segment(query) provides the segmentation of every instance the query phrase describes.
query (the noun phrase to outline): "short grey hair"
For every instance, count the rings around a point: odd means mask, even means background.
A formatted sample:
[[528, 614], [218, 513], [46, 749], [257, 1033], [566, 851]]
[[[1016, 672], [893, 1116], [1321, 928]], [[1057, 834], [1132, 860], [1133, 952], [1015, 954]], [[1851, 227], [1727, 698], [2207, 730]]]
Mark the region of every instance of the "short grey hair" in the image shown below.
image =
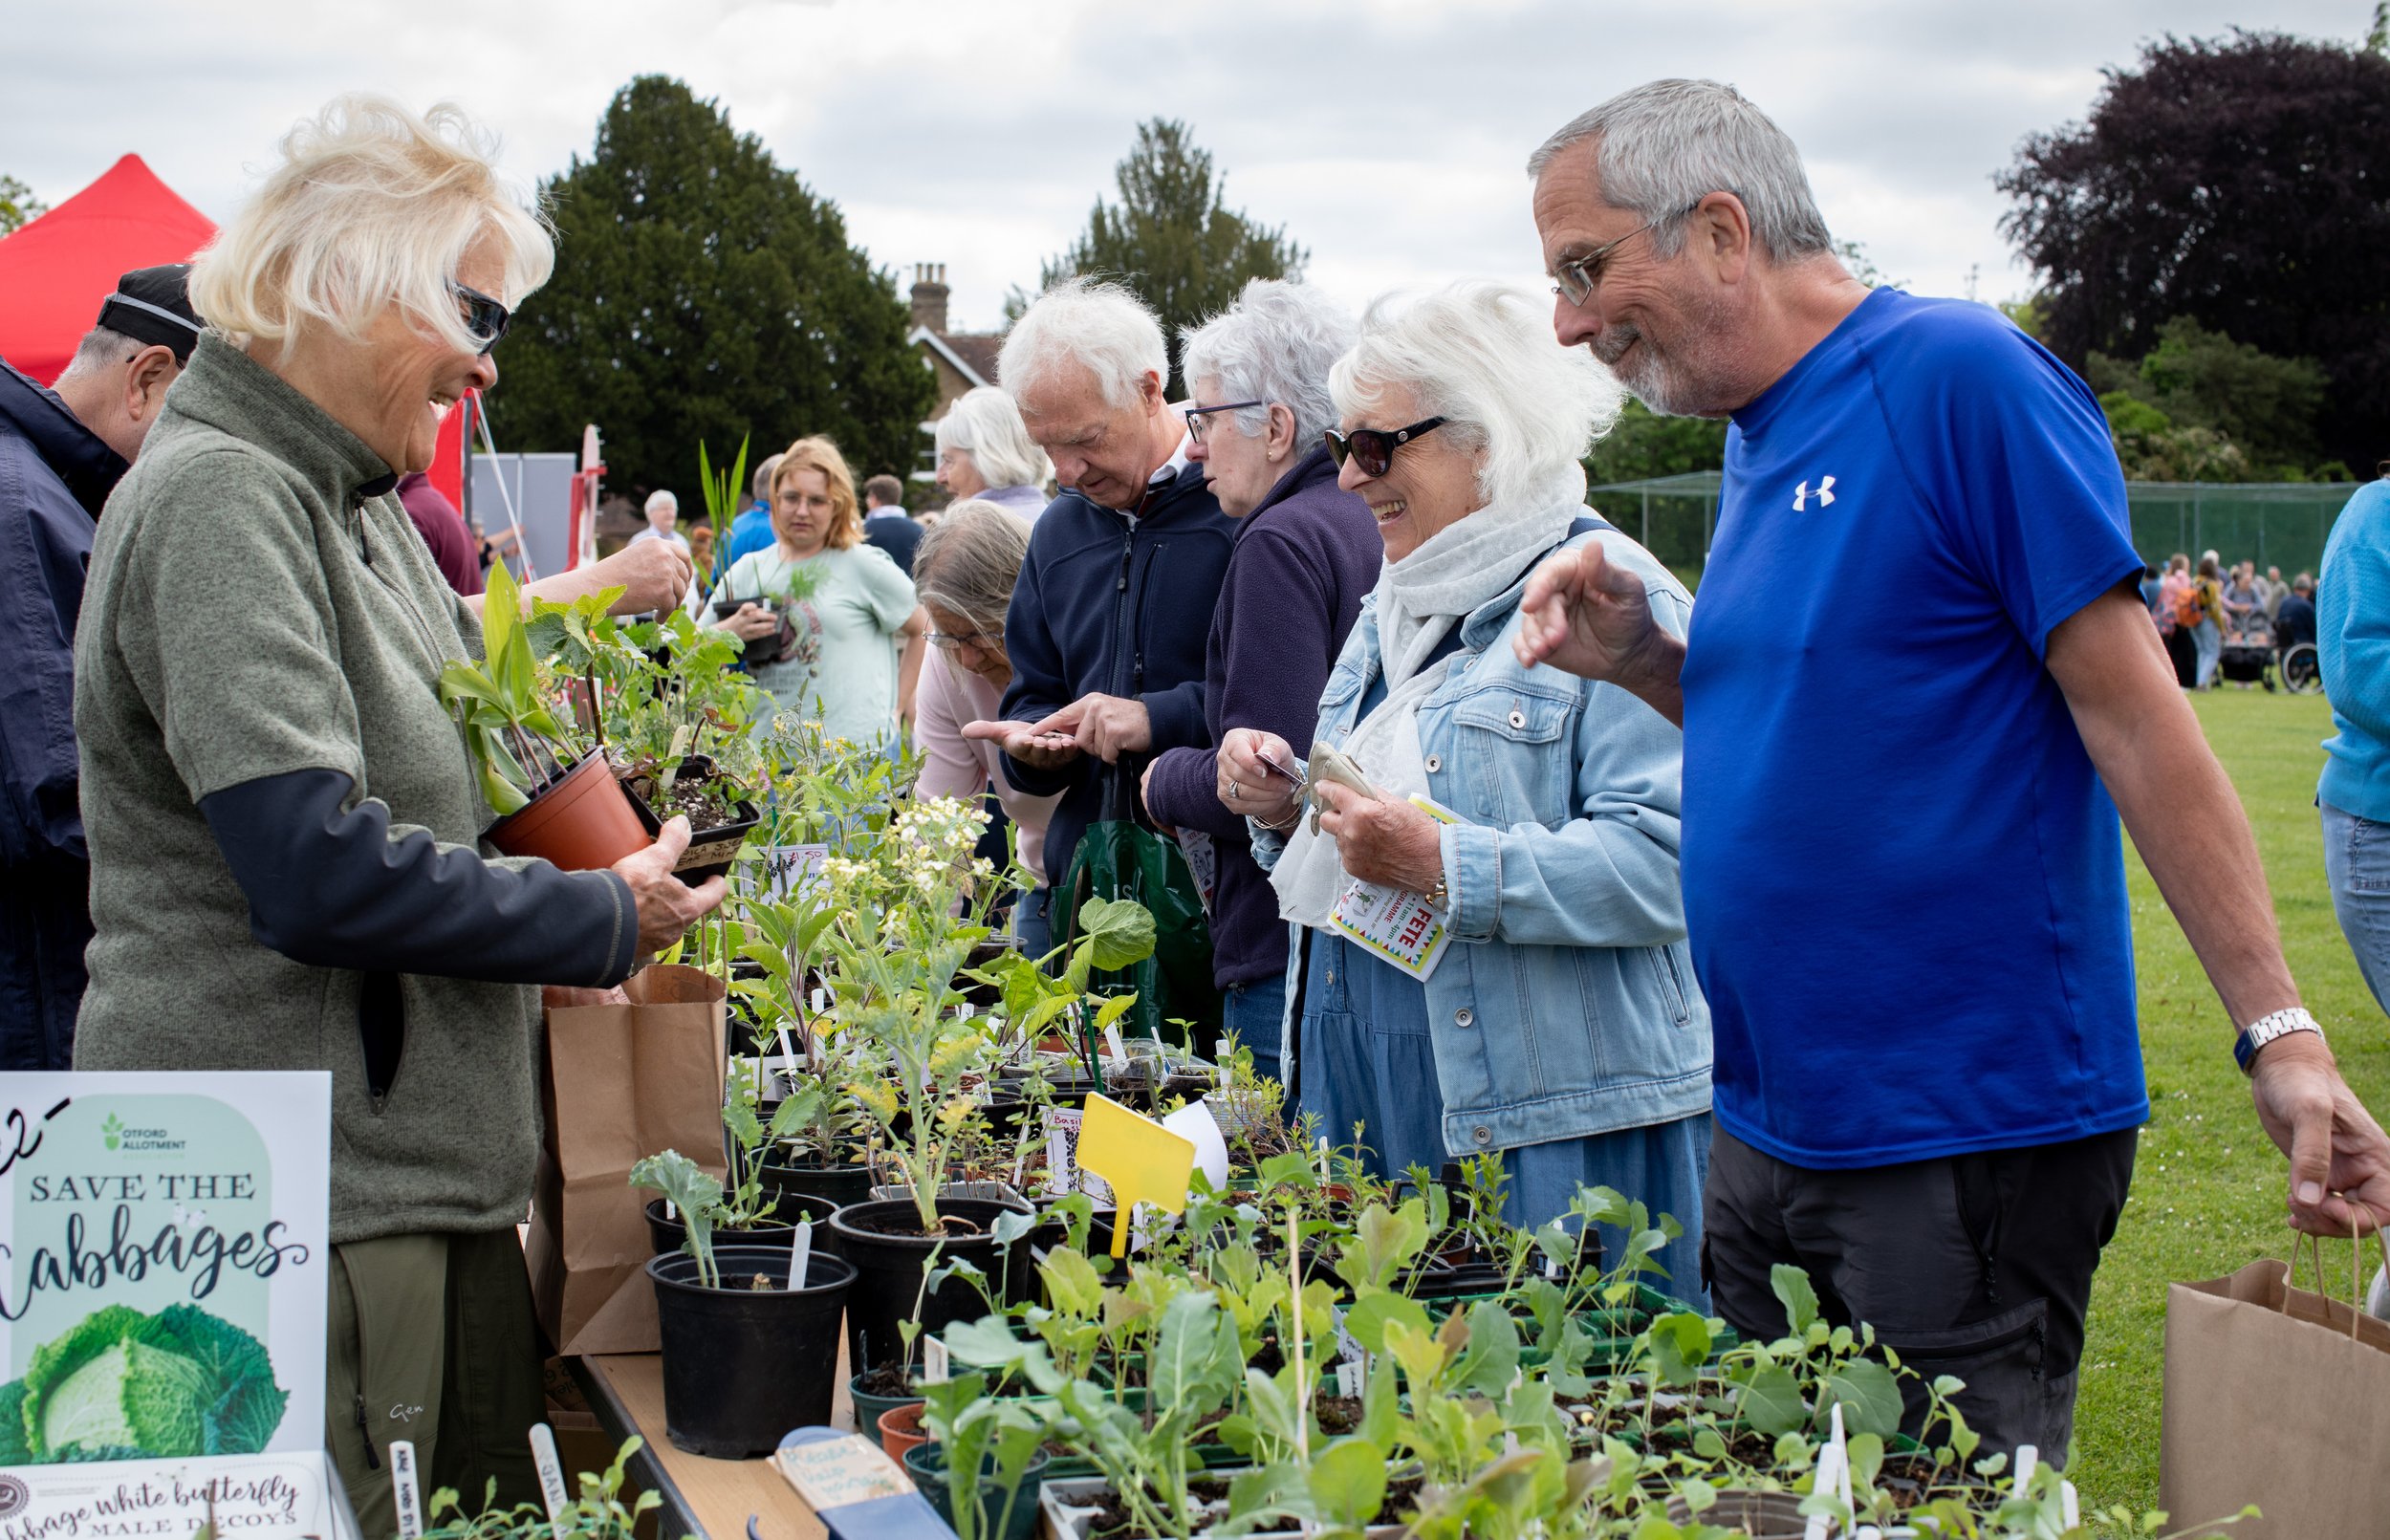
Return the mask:
[[643, 509], [644, 512], [652, 514], [661, 509], [669, 508], [677, 514], [679, 507], [677, 495], [669, 489], [660, 488], [651, 492], [644, 502]]
[[919, 600], [965, 618], [985, 633], [1002, 632], [1030, 540], [1030, 525], [1003, 506], [981, 499], [963, 499], [949, 505], [934, 526], [922, 538], [914, 555], [913, 574]]
[[990, 488], [1020, 486], [1043, 487], [1053, 474], [1051, 459], [1032, 441], [1015, 401], [1004, 389], [981, 385], [959, 396], [935, 424], [935, 444], [938, 453], [953, 450], [970, 454], [978, 472]]
[[1789, 262], [1830, 253], [1834, 246], [1792, 139], [1734, 87], [1710, 80], [1674, 78], [1652, 81], [1622, 93], [1571, 120], [1548, 139], [1528, 160], [1529, 176], [1539, 179], [1559, 153], [1587, 140], [1597, 140], [1600, 197], [1610, 206], [1631, 210], [1655, 225], [1650, 237], [1654, 253], [1668, 257], [1682, 249], [1686, 233], [1681, 215], [1711, 192], [1729, 191], [1744, 204], [1757, 242], [1773, 260]]
[[149, 345], [105, 326], [95, 326], [82, 336], [73, 357], [53, 386], [125, 364]]
[[[1359, 420], [1378, 410], [1387, 387], [1407, 387], [1416, 395], [1418, 415], [1445, 417], [1440, 433], [1479, 452], [1478, 491], [1488, 504], [1549, 506], [1584, 499], [1583, 457], [1592, 443], [1614, 424], [1625, 397], [1616, 380], [1586, 349], [1560, 347], [1551, 329], [1549, 303], [1523, 289], [1488, 280], [1464, 280], [1412, 300], [1387, 294], [1373, 302], [1361, 320], [1359, 340], [1331, 370], [1329, 385], [1338, 412]], [[1368, 424], [1391, 430], [1408, 423], [1387, 421]]]
[[[1214, 381], [1226, 399], [1285, 404], [1294, 416], [1296, 444], [1314, 446], [1337, 417], [1328, 387], [1329, 370], [1356, 341], [1359, 330], [1350, 315], [1310, 286], [1281, 280], [1259, 278], [1249, 281], [1232, 305], [1196, 329], [1182, 333], [1182, 373], [1190, 389], [1198, 379]], [[1262, 431], [1268, 419], [1267, 404], [1231, 413], [1248, 437]]]
[[554, 257], [550, 227], [498, 171], [494, 140], [454, 105], [441, 104], [420, 114], [383, 96], [342, 95], [285, 135], [263, 184], [196, 258], [187, 285], [191, 305], [234, 342], [278, 342], [286, 358], [302, 330], [320, 325], [356, 340], [395, 302], [418, 330], [439, 336], [459, 353], [481, 352], [449, 288], [459, 263], [478, 242], [494, 241], [502, 273], [494, 298], [512, 308], [550, 278]]
[[769, 503], [772, 500], [771, 491], [773, 473], [783, 457], [783, 453], [775, 453], [762, 460], [751, 479], [751, 496], [758, 502]]
[[1156, 315], [1125, 285], [1075, 276], [1047, 289], [1012, 325], [1004, 337], [998, 359], [998, 383], [1015, 399], [1073, 365], [1092, 372], [1110, 405], [1124, 408], [1139, 400], [1141, 377], [1149, 373], [1165, 381], [1169, 373], [1165, 339]]

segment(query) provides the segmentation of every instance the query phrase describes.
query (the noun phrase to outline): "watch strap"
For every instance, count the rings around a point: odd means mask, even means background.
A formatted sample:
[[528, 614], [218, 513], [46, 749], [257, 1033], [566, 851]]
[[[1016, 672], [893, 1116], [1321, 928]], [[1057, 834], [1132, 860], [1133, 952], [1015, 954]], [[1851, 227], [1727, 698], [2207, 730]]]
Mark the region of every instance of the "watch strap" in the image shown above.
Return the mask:
[[2255, 1056], [2269, 1044], [2284, 1036], [2298, 1032], [2312, 1032], [2322, 1038], [2322, 1030], [2309, 1011], [2302, 1008], [2293, 1007], [2272, 1012], [2249, 1024], [2237, 1035], [2233, 1047], [2234, 1059], [2245, 1075], [2253, 1075]]

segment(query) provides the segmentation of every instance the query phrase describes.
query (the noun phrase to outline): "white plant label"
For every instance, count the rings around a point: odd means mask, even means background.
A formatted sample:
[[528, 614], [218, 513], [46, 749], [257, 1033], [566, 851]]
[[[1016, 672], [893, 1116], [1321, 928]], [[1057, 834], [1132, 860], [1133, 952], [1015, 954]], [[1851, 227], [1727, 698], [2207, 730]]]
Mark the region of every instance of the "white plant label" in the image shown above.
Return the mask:
[[1362, 1395], [1363, 1382], [1361, 1366], [1351, 1362], [1339, 1362], [1336, 1367], [1337, 1394], [1344, 1399], [1358, 1399]]
[[1058, 1125], [1049, 1129], [1047, 1143], [1049, 1187], [1054, 1192], [1067, 1194], [1075, 1190], [1069, 1139], [1065, 1129]]
[[392, 1474], [399, 1540], [420, 1540], [424, 1532], [424, 1523], [419, 1475], [415, 1447], [411, 1442], [394, 1441], [388, 1447]]
[[1334, 1308], [1333, 1313], [1338, 1364], [1359, 1367], [1366, 1364], [1366, 1351], [1345, 1328], [1343, 1312], [1341, 1308]]
[[943, 1384], [949, 1378], [950, 1367], [948, 1349], [942, 1339], [934, 1335], [923, 1337], [923, 1384]]
[[826, 1012], [828, 1001], [827, 989], [817, 986], [812, 990], [811, 997], [812, 1013], [818, 1017]]
[[1121, 1036], [1117, 1023], [1104, 1027], [1104, 1035], [1107, 1045], [1110, 1058], [1115, 1068], [1124, 1073], [1129, 1065]]
[[544, 1505], [549, 1517], [554, 1540], [566, 1540], [570, 1529], [565, 1512], [570, 1501], [564, 1473], [551, 1427], [542, 1422], [533, 1424], [530, 1433], [530, 1441], [538, 1473]]
[[2022, 1444], [2015, 1450], [2014, 1482], [2014, 1491], [2021, 1496], [2027, 1493], [2030, 1481], [2037, 1463], [2038, 1455], [2037, 1446], [2031, 1444]]
[[678, 1221], [677, 1208], [673, 1201], [667, 1198], [663, 1202], [663, 1216], [667, 1222]]
[[2061, 1483], [2062, 1522], [2066, 1529], [2073, 1530], [2080, 1526], [2080, 1509], [2078, 1493], [2072, 1481]]
[[810, 1256], [813, 1245], [813, 1219], [808, 1215], [796, 1225], [787, 1286], [792, 1291], [805, 1287], [809, 1272]]
[[1323, 1185], [1331, 1181], [1331, 1162], [1330, 1148], [1326, 1139], [1322, 1137], [1316, 1140], [1316, 1150], [1319, 1177]]
[[799, 1060], [787, 1026], [783, 1024], [777, 1028], [777, 1037], [782, 1052], [784, 1065], [792, 1070]]

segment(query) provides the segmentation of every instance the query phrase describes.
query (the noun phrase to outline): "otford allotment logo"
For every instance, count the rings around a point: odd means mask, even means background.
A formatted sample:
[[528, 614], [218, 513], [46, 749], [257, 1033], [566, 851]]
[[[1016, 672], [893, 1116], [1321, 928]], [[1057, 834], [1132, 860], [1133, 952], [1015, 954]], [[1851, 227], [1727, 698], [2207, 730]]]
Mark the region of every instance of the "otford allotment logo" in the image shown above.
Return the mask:
[[30, 1500], [30, 1489], [22, 1480], [13, 1476], [0, 1475], [0, 1520], [11, 1518], [22, 1511]]
[[110, 1152], [140, 1153], [160, 1153], [181, 1151], [185, 1147], [185, 1140], [172, 1137], [168, 1129], [126, 1126], [113, 1112], [102, 1122], [102, 1143]]

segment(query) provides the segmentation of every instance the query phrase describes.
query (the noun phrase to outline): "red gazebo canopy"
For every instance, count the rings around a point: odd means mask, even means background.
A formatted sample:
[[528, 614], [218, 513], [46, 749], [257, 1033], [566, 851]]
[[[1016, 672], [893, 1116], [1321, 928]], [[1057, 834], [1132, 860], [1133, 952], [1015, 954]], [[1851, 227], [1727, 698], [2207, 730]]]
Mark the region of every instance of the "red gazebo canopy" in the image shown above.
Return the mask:
[[45, 385], [60, 374], [122, 273], [131, 270], [189, 259], [216, 233], [213, 223], [162, 182], [136, 154], [126, 154], [92, 184], [0, 241], [0, 357]]

